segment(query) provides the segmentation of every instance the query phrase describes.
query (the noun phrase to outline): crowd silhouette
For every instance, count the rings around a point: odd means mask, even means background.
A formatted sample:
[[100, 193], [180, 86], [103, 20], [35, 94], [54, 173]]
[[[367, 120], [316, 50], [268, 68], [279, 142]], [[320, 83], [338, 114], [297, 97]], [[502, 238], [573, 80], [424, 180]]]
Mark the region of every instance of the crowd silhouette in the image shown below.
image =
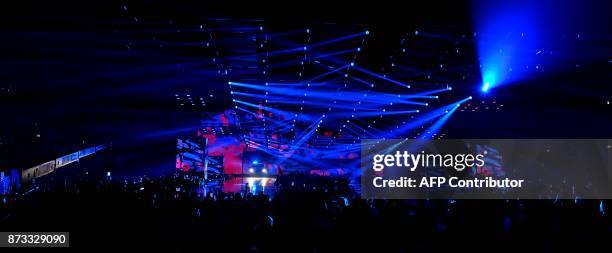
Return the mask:
[[159, 177], [140, 177], [123, 180], [113, 180], [106, 176], [81, 175], [70, 178], [52, 178], [40, 183], [30, 193], [3, 197], [1, 228], [8, 231], [70, 231], [70, 245], [75, 248], [96, 245], [101, 247], [164, 248], [180, 251], [196, 248], [228, 252], [361, 252], [365, 250], [388, 252], [404, 252], [437, 249], [523, 249], [529, 245], [529, 249], [551, 250], [564, 248], [568, 245], [597, 245], [612, 235], [610, 219], [606, 209], [609, 202], [593, 200], [363, 200], [351, 186], [347, 178], [327, 177], [296, 173], [278, 176], [273, 194], [254, 193], [245, 187], [244, 191], [227, 193], [217, 189], [201, 191], [203, 179], [199, 175], [178, 173]]

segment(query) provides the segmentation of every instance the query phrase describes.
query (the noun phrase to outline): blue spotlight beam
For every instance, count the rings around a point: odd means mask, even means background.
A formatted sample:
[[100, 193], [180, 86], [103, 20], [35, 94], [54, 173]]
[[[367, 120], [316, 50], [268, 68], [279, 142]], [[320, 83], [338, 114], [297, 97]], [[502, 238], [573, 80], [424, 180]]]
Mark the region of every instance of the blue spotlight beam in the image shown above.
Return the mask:
[[420, 137], [420, 139], [430, 139], [435, 137], [435, 136], [442, 127], [448, 120], [456, 110], [460, 107], [460, 103], [456, 103], [458, 104], [444, 113], [446, 114], [439, 119], [422, 133]]
[[295, 53], [299, 52], [303, 52], [313, 48], [313, 47], [317, 47], [331, 44], [367, 35], [366, 32], [361, 32], [352, 34], [320, 42], [312, 44], [309, 46], [303, 46], [286, 49], [279, 50], [247, 55], [243, 55], [231, 57], [233, 59], [249, 58], [253, 58], [259, 56], [267, 56], [269, 57]]
[[471, 95], [470, 97], [465, 98], [454, 103], [447, 105], [441, 107], [423, 114], [419, 117], [395, 130], [397, 133], [402, 134], [409, 130], [414, 129], [427, 123], [440, 116], [444, 115], [451, 109], [456, 108], [458, 104], [461, 104], [467, 101], [472, 99]]
[[406, 88], [410, 88], [410, 85], [391, 79], [368, 70], [357, 66], [353, 66], [352, 68], [358, 71], [369, 75], [392, 83]]
[[290, 117], [290, 113], [280, 110], [272, 108], [265, 106], [254, 104], [237, 99], [234, 99], [234, 102], [249, 106], [254, 108], [263, 110], [271, 112], [279, 115], [283, 115], [285, 117]]
[[[561, 67], [559, 63], [564, 61], [558, 53], [555, 57], [548, 57], [560, 48], [564, 48], [568, 52], [572, 51], [570, 39], [559, 40], [560, 33], [565, 35], [575, 33], [573, 29], [585, 20], [573, 7], [584, 4], [578, 2], [574, 3], [560, 4], [556, 1], [541, 0], [543, 1], [474, 1], [474, 16], [476, 32], [474, 36], [476, 42], [482, 81], [478, 86], [481, 92], [486, 93], [500, 86], [516, 83], [535, 76], [545, 67], [548, 71]], [[590, 24], [589, 29], [593, 28], [594, 24]], [[551, 52], [545, 54], [541, 52]]]
[[[387, 104], [391, 102], [395, 103], [427, 106], [428, 103], [404, 100], [400, 94], [399, 98], [385, 93], [370, 93], [370, 95], [364, 95], [363, 93], [351, 92], [343, 92], [343, 96], [334, 97], [335, 100], [350, 101], [355, 101], [356, 97], [361, 101], [380, 104]], [[258, 90], [262, 90], [277, 94], [284, 96], [304, 97], [304, 94], [307, 93], [308, 98], [316, 98], [328, 100], [330, 99], [330, 92], [324, 91], [308, 91], [292, 88], [282, 88], [251, 84], [236, 82], [230, 82], [230, 85], [238, 86]], [[431, 99], [436, 97], [428, 97], [418, 96], [418, 98], [427, 98]], [[410, 94], [406, 97], [410, 98]]]

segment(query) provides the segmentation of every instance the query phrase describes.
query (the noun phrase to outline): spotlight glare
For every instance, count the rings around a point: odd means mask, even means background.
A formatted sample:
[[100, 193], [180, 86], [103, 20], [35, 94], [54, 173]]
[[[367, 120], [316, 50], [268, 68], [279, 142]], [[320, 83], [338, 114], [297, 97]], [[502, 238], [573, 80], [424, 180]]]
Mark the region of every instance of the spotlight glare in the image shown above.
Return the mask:
[[482, 91], [486, 93], [487, 92], [488, 92], [490, 87], [490, 83], [489, 82], [485, 82], [481, 89]]

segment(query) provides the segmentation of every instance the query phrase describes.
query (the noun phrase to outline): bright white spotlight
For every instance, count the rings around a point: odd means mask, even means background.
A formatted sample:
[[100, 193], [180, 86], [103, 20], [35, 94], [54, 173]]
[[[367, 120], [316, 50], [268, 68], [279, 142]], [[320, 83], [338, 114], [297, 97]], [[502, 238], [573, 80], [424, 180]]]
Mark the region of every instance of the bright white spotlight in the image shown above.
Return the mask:
[[267, 174], [268, 172], [266, 168], [264, 168], [262, 169], [262, 173], [263, 173]]
[[481, 89], [482, 91], [486, 93], [487, 92], [488, 92], [490, 87], [490, 83], [489, 82], [485, 82]]
[[249, 173], [253, 173], [256, 171], [252, 168], [249, 168]]

